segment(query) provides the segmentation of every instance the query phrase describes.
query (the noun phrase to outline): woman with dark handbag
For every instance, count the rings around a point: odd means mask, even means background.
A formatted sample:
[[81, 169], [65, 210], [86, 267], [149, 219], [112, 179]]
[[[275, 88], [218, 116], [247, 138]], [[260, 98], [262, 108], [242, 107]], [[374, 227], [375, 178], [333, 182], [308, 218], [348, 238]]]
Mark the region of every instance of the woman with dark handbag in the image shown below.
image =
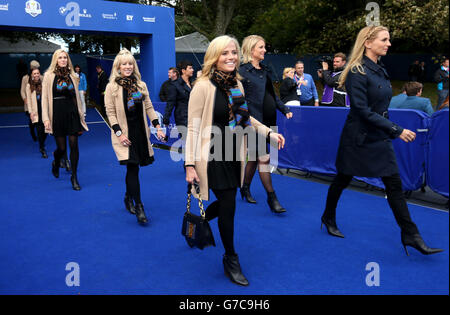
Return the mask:
[[81, 187], [78, 182], [77, 172], [79, 157], [78, 137], [85, 131], [89, 131], [85, 120], [78, 89], [78, 79], [75, 74], [71, 60], [67, 52], [61, 49], [57, 49], [53, 55], [50, 66], [44, 76], [42, 87], [42, 119], [47, 133], [52, 133], [56, 141], [57, 149], [53, 152], [54, 160], [52, 164], [52, 173], [54, 177], [59, 178], [60, 161], [66, 152], [66, 139], [68, 136], [70, 149], [70, 159], [72, 172], [71, 181], [73, 189], [79, 191]]
[[353, 176], [368, 177], [381, 177], [386, 189], [387, 199], [397, 222], [401, 229], [401, 240], [407, 253], [406, 246], [410, 246], [425, 254], [433, 254], [443, 251], [439, 249], [434, 249], [427, 247], [420, 235], [417, 227], [411, 219], [403, 191], [395, 154], [391, 139], [398, 138], [407, 143], [415, 140], [416, 134], [395, 124], [388, 119], [388, 109], [392, 93], [392, 87], [387, 73], [379, 59], [387, 54], [388, 49], [391, 45], [388, 29], [382, 26], [367, 26], [360, 31], [355, 42], [350, 60], [340, 79], [340, 86], [344, 86], [350, 98], [350, 110], [342, 132], [336, 161], [337, 175], [329, 188], [325, 210], [322, 216], [321, 221], [326, 227], [330, 235], [343, 238], [343, 234], [339, 230], [336, 223], [336, 207], [342, 192], [350, 183]]
[[[265, 40], [261, 37], [257, 35], [250, 35], [245, 38], [242, 45], [243, 57], [243, 64], [238, 73], [243, 77], [242, 82], [244, 89], [249, 112], [256, 119], [268, 127], [275, 127], [277, 118], [277, 109], [285, 115], [287, 119], [292, 118], [292, 113], [288, 107], [284, 105], [275, 93], [269, 69], [261, 63], [264, 60], [266, 51], [265, 46]], [[255, 148], [259, 148], [258, 141], [254, 142], [249, 140], [249, 156], [245, 171], [244, 183], [241, 189], [241, 197], [251, 203], [257, 203], [250, 192], [250, 184], [258, 167], [260, 179], [267, 193], [267, 201], [271, 211], [275, 213], [282, 213], [287, 211], [281, 205], [278, 200], [273, 187], [270, 170], [270, 157], [268, 152], [256, 152]]]
[[148, 116], [157, 131], [157, 137], [163, 141], [165, 135], [159, 124], [158, 117], [154, 110], [146, 84], [142, 80], [135, 58], [126, 48], [119, 52], [114, 61], [109, 81], [105, 93], [105, 103], [106, 113], [111, 126], [111, 134], [112, 146], [121, 165], [126, 165], [127, 171], [125, 180], [126, 184], [126, 191], [124, 201], [125, 207], [131, 214], [135, 214], [139, 223], [144, 225], [148, 222], [141, 199], [139, 177], [139, 166], [146, 166], [153, 163], [154, 155], [150, 140], [150, 132], [146, 116]]
[[[223, 261], [225, 273], [234, 283], [245, 286], [249, 284], [242, 272], [234, 246], [234, 220], [237, 188], [241, 186], [243, 180], [245, 159], [244, 132], [236, 132], [256, 128], [263, 138], [270, 137], [273, 141], [277, 141], [280, 148], [284, 146], [284, 139], [282, 135], [273, 132], [249, 115], [243, 93], [243, 89], [238, 72], [240, 56], [239, 44], [234, 38], [227, 36], [220, 36], [213, 40], [210, 44], [205, 55], [202, 74], [193, 87], [190, 97], [188, 109], [188, 132], [186, 146], [186, 181], [191, 184], [195, 181], [199, 182], [202, 199], [209, 200], [209, 190], [211, 189], [217, 198], [206, 210], [206, 219], [209, 221], [217, 217], [220, 234], [225, 250]], [[233, 143], [233, 148], [224, 149], [226, 142]], [[193, 191], [194, 196], [198, 197], [197, 193]], [[234, 154], [229, 156], [226, 152]]]
[[29, 77], [29, 81], [26, 87], [26, 92], [27, 102], [30, 112], [30, 118], [36, 127], [37, 133], [37, 137], [39, 144], [39, 150], [43, 158], [48, 158], [47, 153], [45, 149], [45, 141], [47, 136], [44, 125], [42, 121], [42, 108], [41, 101], [42, 87], [41, 74], [39, 68], [31, 70]]

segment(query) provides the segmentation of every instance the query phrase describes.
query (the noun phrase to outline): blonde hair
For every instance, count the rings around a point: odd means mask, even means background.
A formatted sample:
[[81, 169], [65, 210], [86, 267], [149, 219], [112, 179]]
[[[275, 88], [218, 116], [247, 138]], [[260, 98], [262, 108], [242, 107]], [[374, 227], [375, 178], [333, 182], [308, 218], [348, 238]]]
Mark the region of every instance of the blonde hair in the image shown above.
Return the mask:
[[114, 88], [115, 93], [119, 88], [119, 86], [116, 81], [117, 78], [121, 77], [120, 70], [120, 65], [126, 63], [131, 63], [133, 66], [133, 75], [136, 79], [138, 88], [142, 93], [145, 89], [145, 85], [141, 78], [141, 76], [136, 60], [130, 51], [126, 49], [122, 49], [116, 56], [114, 60], [110, 75], [109, 82]]
[[[227, 46], [232, 42], [236, 45], [236, 49], [238, 53], [238, 58], [236, 68], [237, 71], [239, 68], [241, 56], [240, 47], [238, 41], [234, 37], [226, 35], [217, 37], [211, 41], [205, 54], [203, 67], [202, 68], [202, 73], [198, 80], [209, 80], [212, 76], [212, 74], [216, 68], [217, 63], [222, 53]], [[237, 73], [237, 78], [241, 81], [241, 76]]]
[[73, 67], [72, 62], [69, 55], [66, 51], [62, 49], [57, 49], [53, 54], [51, 62], [49, 67], [46, 71], [46, 73], [51, 73], [55, 72], [57, 65], [58, 58], [61, 53], [65, 53], [67, 57], [68, 61], [67, 66], [70, 71], [70, 75], [73, 76], [75, 76], [74, 68]]
[[283, 79], [284, 79], [286, 78], [288, 73], [291, 71], [295, 71], [295, 69], [291, 67], [286, 67], [288, 68], [284, 68], [283, 73]]
[[388, 28], [381, 26], [366, 26], [359, 32], [352, 50], [347, 67], [343, 71], [340, 78], [339, 82], [339, 86], [342, 87], [345, 85], [345, 82], [349, 72], [356, 73], [356, 71], [364, 75], [365, 74], [364, 70], [362, 66], [362, 62], [363, 56], [365, 52], [365, 44], [367, 41], [371, 41], [375, 40], [380, 32], [384, 31], [388, 31]]
[[250, 35], [245, 38], [244, 39], [242, 45], [243, 63], [248, 63], [252, 61], [253, 61], [252, 52], [254, 48], [259, 41], [261, 41], [265, 42], [264, 38], [258, 35]]

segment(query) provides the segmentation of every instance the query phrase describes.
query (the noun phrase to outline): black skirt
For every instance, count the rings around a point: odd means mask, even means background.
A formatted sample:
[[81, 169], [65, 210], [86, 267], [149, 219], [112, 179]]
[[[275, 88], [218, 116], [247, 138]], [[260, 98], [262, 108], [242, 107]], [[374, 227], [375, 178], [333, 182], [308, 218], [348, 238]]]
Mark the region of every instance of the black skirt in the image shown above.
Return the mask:
[[65, 89], [61, 91], [56, 88], [56, 77], [53, 86], [53, 119], [52, 123], [53, 135], [57, 137], [61, 137], [65, 136], [76, 135], [83, 131], [78, 110], [75, 93], [73, 89], [71, 90]]

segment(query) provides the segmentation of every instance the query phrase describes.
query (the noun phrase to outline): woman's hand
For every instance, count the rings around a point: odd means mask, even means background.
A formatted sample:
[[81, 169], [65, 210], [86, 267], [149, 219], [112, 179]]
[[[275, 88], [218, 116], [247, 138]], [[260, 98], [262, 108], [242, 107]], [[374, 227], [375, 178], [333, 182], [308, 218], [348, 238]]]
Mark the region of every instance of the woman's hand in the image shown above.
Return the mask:
[[120, 143], [124, 146], [127, 147], [131, 146], [131, 142], [123, 133], [119, 138]]
[[200, 181], [200, 180], [196, 172], [195, 168], [191, 166], [187, 166], [186, 169], [186, 181], [191, 184], [195, 183], [194, 182], [195, 180], [198, 184]]
[[32, 121], [36, 119], [38, 117], [38, 113], [33, 112], [31, 113], [30, 114], [30, 118]]
[[285, 140], [285, 139], [281, 134], [272, 132], [270, 134], [270, 138], [274, 140], [275, 141], [277, 141], [278, 145], [278, 150], [281, 150], [279, 149], [284, 148]]
[[406, 129], [405, 128], [399, 137], [402, 140], [407, 143], [410, 142], [414, 141], [416, 137], [416, 133], [413, 132], [413, 131]]
[[293, 113], [291, 112], [289, 112], [285, 115], [287, 119], [291, 119], [293, 117]]
[[51, 129], [50, 122], [51, 121], [47, 120], [45, 121], [44, 122], [45, 131], [47, 132], [50, 132], [50, 127]]
[[157, 133], [157, 137], [159, 141], [166, 142], [165, 138], [166, 136], [164, 132], [163, 133], [162, 129], [158, 129]]

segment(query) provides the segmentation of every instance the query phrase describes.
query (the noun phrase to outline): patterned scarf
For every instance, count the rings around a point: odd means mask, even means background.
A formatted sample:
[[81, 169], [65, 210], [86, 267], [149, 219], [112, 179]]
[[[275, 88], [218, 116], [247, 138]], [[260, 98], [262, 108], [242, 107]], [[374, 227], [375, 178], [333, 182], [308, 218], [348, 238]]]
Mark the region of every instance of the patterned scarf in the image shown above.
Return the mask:
[[226, 93], [228, 97], [229, 117], [229, 126], [232, 130], [238, 125], [243, 127], [250, 126], [248, 107], [244, 97], [241, 91], [238, 87], [236, 75], [236, 70], [230, 73], [225, 72], [217, 70], [215, 70], [212, 75], [212, 80], [216, 82], [222, 90]]
[[60, 67], [57, 65], [55, 70], [54, 73], [56, 74], [57, 82], [57, 86], [56, 86], [58, 90], [65, 90], [63, 89], [73, 90], [74, 88], [70, 78], [70, 71], [68, 67]]
[[143, 96], [141, 92], [138, 90], [137, 81], [135, 77], [133, 76], [129, 76], [131, 77], [120, 77], [116, 78], [116, 82], [125, 89], [127, 90], [127, 106], [128, 110], [134, 110], [135, 105], [135, 101], [142, 100]]

